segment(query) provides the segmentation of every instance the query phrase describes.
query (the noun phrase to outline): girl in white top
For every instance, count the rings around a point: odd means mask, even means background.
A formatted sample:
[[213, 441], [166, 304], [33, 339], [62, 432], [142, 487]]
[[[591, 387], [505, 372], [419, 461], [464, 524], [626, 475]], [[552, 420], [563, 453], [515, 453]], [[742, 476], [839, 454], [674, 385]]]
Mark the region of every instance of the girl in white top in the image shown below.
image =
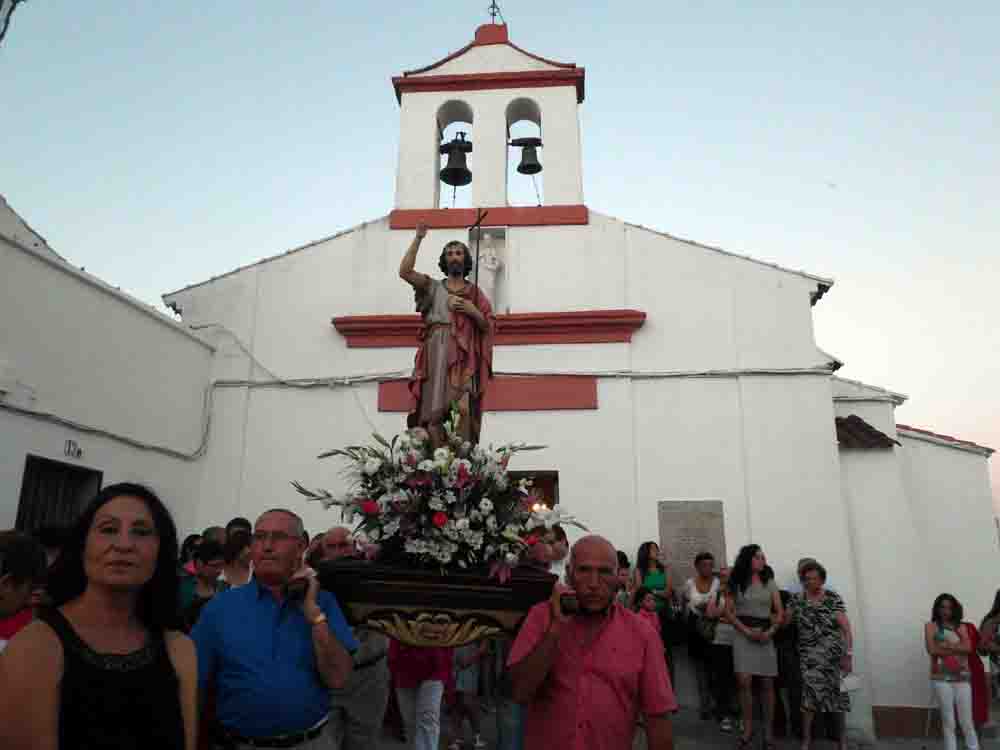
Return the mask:
[[925, 646], [930, 658], [930, 679], [938, 700], [942, 722], [942, 733], [946, 750], [956, 750], [957, 746], [955, 713], [956, 708], [967, 750], [978, 750], [978, 742], [972, 712], [972, 695], [968, 662], [971, 651], [971, 643], [967, 627], [962, 623], [963, 609], [955, 597], [949, 594], [941, 594], [935, 600], [932, 610], [932, 620], [925, 625]]

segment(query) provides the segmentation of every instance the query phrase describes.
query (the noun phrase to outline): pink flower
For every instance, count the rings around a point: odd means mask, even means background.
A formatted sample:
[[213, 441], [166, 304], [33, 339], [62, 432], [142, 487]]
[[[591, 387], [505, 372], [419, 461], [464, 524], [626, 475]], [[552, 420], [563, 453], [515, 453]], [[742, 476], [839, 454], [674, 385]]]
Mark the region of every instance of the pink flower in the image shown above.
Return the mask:
[[440, 528], [444, 527], [448, 520], [447, 514], [441, 511], [437, 511], [432, 517], [432, 522], [435, 527]]
[[379, 512], [379, 506], [376, 501], [368, 499], [361, 502], [360, 507], [361, 512], [365, 515], [377, 515]]
[[465, 464], [459, 464], [456, 476], [456, 480], [454, 481], [453, 486], [458, 489], [463, 489], [473, 482], [473, 478]]
[[429, 487], [433, 485], [433, 478], [428, 472], [417, 472], [411, 476], [405, 481], [406, 485], [412, 488]]

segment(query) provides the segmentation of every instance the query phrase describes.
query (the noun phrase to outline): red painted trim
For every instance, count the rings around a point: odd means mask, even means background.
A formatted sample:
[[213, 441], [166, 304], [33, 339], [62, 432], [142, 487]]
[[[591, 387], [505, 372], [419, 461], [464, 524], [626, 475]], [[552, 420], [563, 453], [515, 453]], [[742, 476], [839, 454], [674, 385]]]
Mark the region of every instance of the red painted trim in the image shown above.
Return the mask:
[[[484, 410], [493, 412], [508, 411], [593, 410], [598, 409], [597, 378], [592, 376], [527, 376], [521, 377], [499, 376], [491, 382], [485, 398]], [[405, 380], [379, 382], [378, 395], [378, 411], [383, 412], [408, 412], [410, 395]]]
[[405, 71], [403, 75], [408, 76], [418, 75], [440, 67], [448, 62], [461, 56], [474, 46], [485, 46], [495, 44], [504, 44], [533, 59], [552, 66], [562, 68], [576, 68], [575, 63], [564, 63], [545, 58], [527, 51], [509, 41], [508, 27], [504, 25], [485, 24], [477, 28], [473, 41], [455, 52], [435, 62], [421, 68]]
[[491, 24], [480, 25], [476, 30], [473, 45], [482, 45], [505, 44], [509, 42], [508, 28], [506, 24]]
[[936, 438], [943, 441], [953, 443], [960, 446], [964, 446], [976, 449], [985, 450], [995, 452], [994, 449], [966, 440], [949, 435], [935, 432], [925, 429], [899, 423], [895, 424], [898, 430], [920, 434]]
[[644, 324], [646, 317], [644, 312], [636, 310], [598, 310], [588, 311], [524, 313], [497, 315], [497, 335], [494, 343], [501, 345], [560, 344], [581, 343], [627, 343], [631, 341], [633, 333]]
[[[406, 77], [421, 74], [441, 66], [461, 56], [477, 44], [475, 41], [469, 43], [457, 51], [445, 57], [438, 61], [424, 67], [408, 71], [404, 71], [403, 76]], [[398, 98], [398, 90], [397, 95]]]
[[[589, 223], [589, 212], [584, 204], [527, 207], [492, 207], [484, 209], [489, 212], [484, 221], [484, 226], [541, 226], [564, 225], [584, 225]], [[469, 227], [476, 222], [478, 209], [467, 209], [396, 209], [391, 212], [389, 218], [391, 229], [414, 229], [420, 222], [433, 229]]]
[[521, 53], [537, 61], [560, 68], [575, 68], [577, 67], [575, 63], [564, 63], [552, 60], [532, 53], [511, 42], [507, 42], [508, 46]]
[[458, 92], [520, 88], [528, 88], [572, 86], [576, 88], [578, 102], [583, 102], [585, 93], [585, 69], [576, 67], [566, 69], [444, 75], [393, 77], [392, 81], [399, 102], [403, 93], [453, 91]]
[[[586, 311], [505, 314], [498, 315], [495, 344], [500, 346], [519, 345], [594, 343], [627, 343], [631, 341], [633, 333], [643, 325], [647, 314], [637, 310], [598, 310]], [[333, 318], [332, 323], [338, 332], [343, 335], [349, 348], [377, 348], [416, 347], [417, 339], [422, 323], [419, 315], [360, 315]]]

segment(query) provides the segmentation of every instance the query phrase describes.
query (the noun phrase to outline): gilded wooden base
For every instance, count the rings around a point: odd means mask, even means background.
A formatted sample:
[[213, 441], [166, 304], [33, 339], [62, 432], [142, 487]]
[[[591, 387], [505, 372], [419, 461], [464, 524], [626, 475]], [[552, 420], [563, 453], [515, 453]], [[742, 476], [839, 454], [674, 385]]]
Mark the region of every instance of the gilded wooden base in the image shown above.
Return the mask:
[[409, 646], [456, 647], [485, 639], [513, 636], [531, 607], [548, 599], [556, 579], [554, 575], [528, 568], [518, 568], [507, 583], [501, 584], [481, 572], [438, 572], [350, 560], [324, 563], [317, 569], [322, 586], [335, 594], [351, 625], [372, 628]]

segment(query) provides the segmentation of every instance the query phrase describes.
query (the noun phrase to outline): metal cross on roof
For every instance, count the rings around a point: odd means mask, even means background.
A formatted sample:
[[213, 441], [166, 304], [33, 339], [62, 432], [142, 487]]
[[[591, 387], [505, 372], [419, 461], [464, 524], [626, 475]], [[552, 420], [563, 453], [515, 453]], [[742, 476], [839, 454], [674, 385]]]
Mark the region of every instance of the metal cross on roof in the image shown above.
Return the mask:
[[493, 0], [487, 10], [491, 17], [492, 23], [497, 24], [497, 17], [499, 17], [502, 23], [505, 23], [502, 13], [499, 6], [495, 0]]

